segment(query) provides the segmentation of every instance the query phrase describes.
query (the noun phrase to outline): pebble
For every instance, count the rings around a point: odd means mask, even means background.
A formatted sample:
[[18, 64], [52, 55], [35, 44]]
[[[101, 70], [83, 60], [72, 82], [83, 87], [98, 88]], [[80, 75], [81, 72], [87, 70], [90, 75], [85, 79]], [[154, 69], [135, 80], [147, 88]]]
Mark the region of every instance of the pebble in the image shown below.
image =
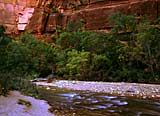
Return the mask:
[[[140, 97], [144, 99], [149, 98], [153, 98], [160, 99], [160, 85], [148, 84], [131, 83], [117, 82], [95, 82], [77, 81], [72, 81], [62, 80], [58, 80], [48, 85], [50, 86], [56, 86], [62, 88], [66, 88], [76, 90], [86, 90], [94, 92], [101, 92], [111, 94], [115, 94], [121, 96], [131, 96]], [[42, 85], [47, 86], [47, 84], [44, 82], [39, 82], [35, 83], [38, 85]]]

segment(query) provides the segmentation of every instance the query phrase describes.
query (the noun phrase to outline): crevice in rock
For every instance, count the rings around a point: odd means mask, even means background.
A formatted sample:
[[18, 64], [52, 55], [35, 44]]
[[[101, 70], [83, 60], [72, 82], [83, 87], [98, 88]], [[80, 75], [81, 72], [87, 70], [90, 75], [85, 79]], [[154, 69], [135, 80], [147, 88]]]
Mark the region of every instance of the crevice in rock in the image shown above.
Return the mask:
[[46, 32], [46, 29], [50, 15], [48, 12], [46, 15], [46, 19], [44, 23], [44, 29], [42, 33], [42, 34]]

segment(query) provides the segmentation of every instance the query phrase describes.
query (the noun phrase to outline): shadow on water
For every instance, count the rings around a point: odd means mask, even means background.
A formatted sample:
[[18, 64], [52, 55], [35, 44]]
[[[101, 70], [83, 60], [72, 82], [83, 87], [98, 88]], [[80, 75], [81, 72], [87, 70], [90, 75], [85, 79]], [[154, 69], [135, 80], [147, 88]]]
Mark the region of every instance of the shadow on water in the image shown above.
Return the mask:
[[156, 101], [147, 100], [137, 99], [122, 97], [112, 96], [102, 93], [94, 93], [87, 91], [76, 91], [72, 90], [60, 89], [55, 87], [51, 87], [49, 91], [43, 87], [38, 88], [42, 98], [43, 99], [47, 101], [48, 101], [51, 106], [50, 111], [54, 113], [55, 115], [60, 116], [109, 116], [160, 116], [160, 102]]

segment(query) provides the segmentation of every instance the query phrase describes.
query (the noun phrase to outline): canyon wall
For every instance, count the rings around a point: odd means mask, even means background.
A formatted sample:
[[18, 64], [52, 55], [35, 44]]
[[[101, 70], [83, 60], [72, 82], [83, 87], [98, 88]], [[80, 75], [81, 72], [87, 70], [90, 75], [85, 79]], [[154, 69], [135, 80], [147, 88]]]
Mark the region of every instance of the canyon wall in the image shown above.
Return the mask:
[[[51, 33], [55, 31], [57, 25], [60, 25], [64, 30], [69, 22], [74, 22], [78, 20], [82, 20], [85, 24], [84, 28], [87, 30], [95, 30], [108, 29], [112, 26], [108, 23], [107, 18], [111, 15], [116, 12], [121, 12], [127, 14], [132, 14], [139, 18], [140, 17], [144, 16], [148, 18], [151, 22], [157, 18], [159, 17], [160, 13], [159, 14], [160, 8], [160, 0], [55, 0], [51, 1], [54, 5], [54, 9], [52, 8], [53, 11], [55, 8], [57, 12], [50, 12], [46, 11], [46, 7], [42, 7], [45, 9], [36, 8], [35, 13], [31, 19], [30, 23], [28, 26], [27, 30], [32, 33]], [[38, 21], [37, 20], [38, 17], [40, 17]]]
[[[85, 23], [85, 28], [90, 30], [111, 28], [110, 27], [107, 20], [108, 17], [116, 12], [121, 12], [125, 14], [132, 14], [136, 16], [137, 17], [145, 16], [146, 17], [151, 21], [152, 21], [158, 17], [158, 13], [160, 8], [160, 3], [158, 8], [158, 1], [154, 0], [109, 0], [100, 0], [102, 1], [100, 2], [96, 2], [96, 0], [94, 0], [94, 3], [89, 5], [86, 9], [85, 7], [79, 10], [75, 11], [70, 14], [64, 14], [62, 21], [62, 24], [64, 28], [68, 22], [73, 22], [79, 19], [82, 19]], [[105, 2], [102, 2], [103, 1]]]
[[74, 22], [78, 20], [83, 20], [83, 22], [85, 22], [84, 28], [87, 30], [98, 30], [111, 28], [107, 20], [107, 18], [111, 15], [116, 12], [121, 12], [127, 14], [133, 14], [137, 17], [146, 16], [152, 23], [152, 21], [160, 16], [160, 0], [0, 0], [0, 12], [1, 16], [0, 21], [1, 26], [2, 24], [6, 26], [7, 28], [7, 33], [12, 33], [12, 34], [20, 32], [25, 30], [29, 32], [30, 33], [35, 33], [40, 35], [44, 33], [53, 33], [56, 29], [57, 25], [61, 25], [63, 29], [65, 29], [68, 22]]
[[18, 34], [19, 31], [24, 30], [25, 27], [28, 23], [29, 18], [30, 18], [32, 13], [34, 12], [34, 8], [36, 5], [36, 1], [34, 0], [0, 0], [0, 25], [4, 25], [6, 28], [6, 32], [9, 34]]

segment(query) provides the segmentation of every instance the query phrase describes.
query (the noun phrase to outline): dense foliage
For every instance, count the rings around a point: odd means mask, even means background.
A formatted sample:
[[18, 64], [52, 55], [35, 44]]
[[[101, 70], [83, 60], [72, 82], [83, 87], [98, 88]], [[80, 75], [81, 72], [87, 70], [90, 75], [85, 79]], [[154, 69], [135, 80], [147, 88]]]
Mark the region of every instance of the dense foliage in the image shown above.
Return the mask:
[[52, 46], [39, 41], [30, 35], [25, 33], [21, 36], [19, 40], [14, 40], [6, 35], [4, 32], [5, 31], [3, 26], [1, 26], [0, 29], [0, 94], [5, 94], [11, 89], [22, 90], [20, 91], [25, 92], [29, 91], [32, 92], [34, 87], [28, 81], [28, 80], [38, 76], [41, 72], [43, 74], [47, 73], [50, 73], [52, 68], [51, 65], [53, 63], [54, 57]]
[[[156, 83], [160, 83], [160, 71], [159, 73], [160, 65], [160, 27], [155, 25], [151, 25], [146, 19], [136, 20], [134, 16], [129, 15], [127, 16], [120, 13], [116, 13], [109, 18], [110, 23], [115, 25], [112, 29], [110, 33], [106, 34], [98, 32], [90, 31], [83, 31], [81, 27], [78, 30], [75, 22], [74, 26], [72, 24], [68, 31], [61, 33], [57, 41], [55, 51], [57, 51], [57, 59], [59, 60], [57, 63], [58, 67], [57, 72], [58, 75], [68, 79], [85, 80], [108, 81], [124, 81], [133, 82]], [[76, 29], [70, 29], [70, 28], [76, 27]]]
[[55, 35], [56, 40], [54, 48], [51, 44], [45, 43], [36, 39], [29, 34], [25, 33], [17, 40], [15, 40], [9, 37], [4, 33], [5, 29], [2, 25], [0, 28], [0, 94], [5, 94], [8, 90], [13, 89], [24, 91], [32, 91], [34, 87], [30, 85], [29, 80], [35, 77], [45, 77], [52, 72], [53, 68], [55, 73], [59, 77], [66, 79], [85, 80], [98, 81], [119, 81], [132, 82], [155, 83], [160, 83], [160, 26], [160, 22], [158, 18], [156, 22], [155, 20], [156, 25], [152, 25], [147, 21], [143, 19], [136, 20], [134, 16], [127, 16], [119, 13], [112, 15], [109, 19], [110, 23], [114, 25], [114, 26], [108, 34], [100, 32], [92, 31], [83, 31], [83, 23], [79, 21], [75, 23], [69, 23], [65, 32], [58, 30]]

